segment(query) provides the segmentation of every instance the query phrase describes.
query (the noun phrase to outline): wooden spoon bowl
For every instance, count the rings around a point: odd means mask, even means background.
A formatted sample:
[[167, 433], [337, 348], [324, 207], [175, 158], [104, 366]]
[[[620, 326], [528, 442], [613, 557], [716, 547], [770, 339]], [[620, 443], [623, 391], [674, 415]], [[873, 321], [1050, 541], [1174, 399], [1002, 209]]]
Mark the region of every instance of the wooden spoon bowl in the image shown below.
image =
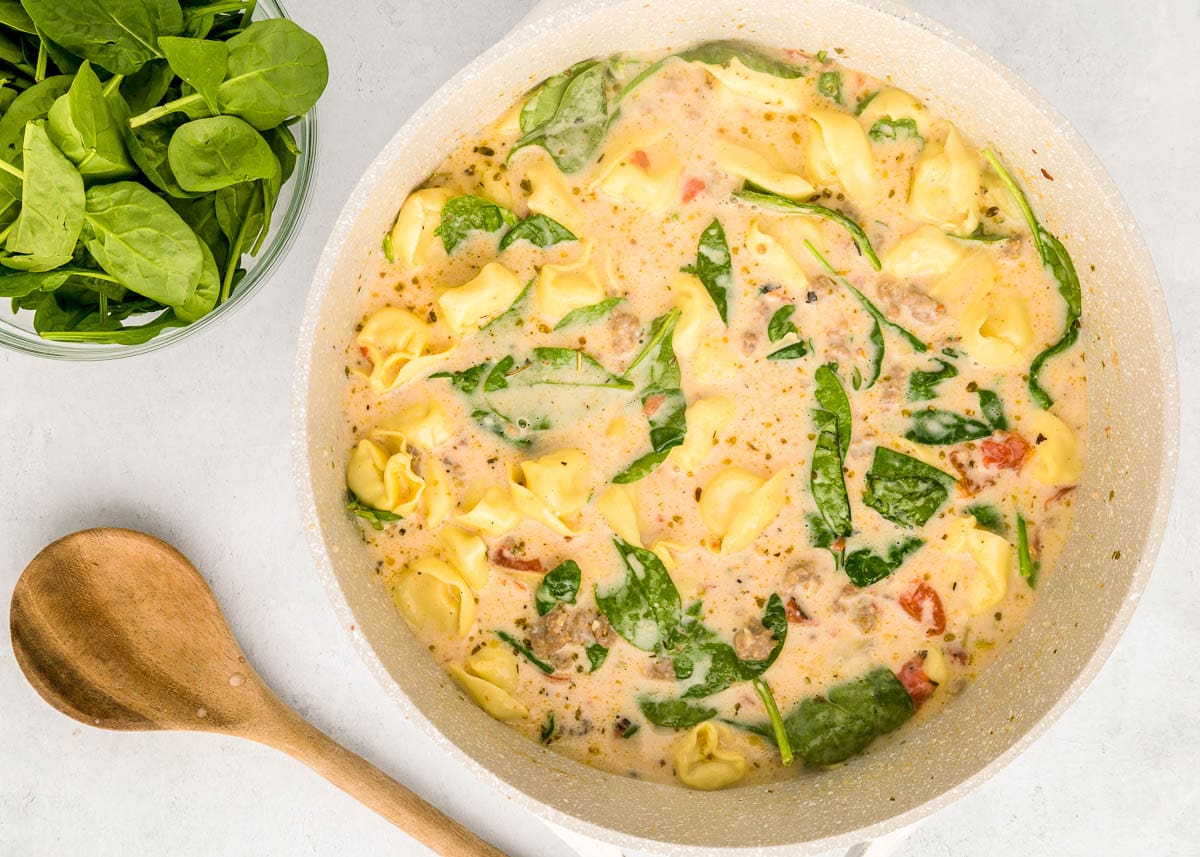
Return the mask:
[[309, 724], [272, 692], [246, 660], [209, 588], [195, 567], [171, 545], [143, 533], [121, 529], [94, 529], [74, 533], [47, 546], [25, 569], [14, 590], [10, 613], [11, 639], [18, 664], [37, 692], [54, 708], [85, 724], [113, 730], [185, 730], [214, 732], [247, 738], [289, 754], [445, 857], [504, 857], [502, 853]]

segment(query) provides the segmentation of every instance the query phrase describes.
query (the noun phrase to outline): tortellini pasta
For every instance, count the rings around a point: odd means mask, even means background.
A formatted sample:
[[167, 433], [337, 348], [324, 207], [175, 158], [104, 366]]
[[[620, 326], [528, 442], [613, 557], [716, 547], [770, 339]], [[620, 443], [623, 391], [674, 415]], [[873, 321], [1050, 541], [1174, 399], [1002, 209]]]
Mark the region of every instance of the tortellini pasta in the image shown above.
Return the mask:
[[767, 145], [757, 146], [741, 145], [722, 138], [716, 142], [716, 158], [718, 166], [727, 173], [787, 197], [800, 198], [809, 197], [814, 191], [814, 187], [801, 176], [787, 168], [777, 150]]
[[426, 516], [426, 526], [440, 526], [453, 507], [453, 491], [448, 475], [435, 455], [422, 456], [420, 475], [414, 469], [414, 457], [409, 448], [429, 451], [453, 436], [449, 418], [440, 402], [428, 399], [410, 405], [378, 424], [367, 437], [359, 441], [351, 455], [347, 468], [347, 485], [359, 500], [369, 506], [405, 517], [423, 505]]
[[949, 543], [950, 549], [969, 554], [975, 565], [966, 582], [967, 609], [970, 615], [975, 616], [990, 612], [1003, 601], [1008, 589], [1008, 579], [1013, 557], [1012, 545], [1000, 535], [979, 528], [974, 517], [965, 517], [955, 523]]
[[455, 568], [472, 589], [477, 591], [486, 586], [489, 576], [489, 567], [486, 543], [477, 535], [453, 526], [442, 527], [438, 534], [438, 542], [439, 552], [446, 562]]
[[920, 278], [946, 275], [960, 263], [966, 254], [962, 244], [949, 237], [941, 230], [931, 225], [925, 225], [900, 239], [882, 257], [882, 270], [894, 276], [904, 278]]
[[500, 721], [505, 721], [528, 717], [529, 711], [515, 695], [518, 683], [518, 666], [514, 655], [509, 649], [490, 643], [468, 659], [464, 668], [452, 663], [447, 669], [455, 680], [485, 712]]
[[673, 343], [677, 354], [693, 355], [713, 328], [720, 325], [720, 316], [711, 298], [697, 276], [681, 272], [675, 275], [671, 289], [674, 304], [680, 309], [681, 313], [673, 334]]
[[401, 207], [390, 235], [390, 239], [394, 257], [409, 267], [420, 268], [430, 260], [431, 249], [438, 244], [434, 233], [439, 223], [442, 209], [453, 194], [448, 188], [424, 188], [412, 193]]
[[979, 193], [981, 174], [977, 155], [964, 144], [955, 128], [951, 127], [944, 144], [928, 143], [916, 168], [909, 194], [909, 207], [915, 217], [937, 226], [945, 231], [961, 235], [969, 235], [979, 223]]
[[383, 420], [377, 425], [372, 434], [390, 438], [403, 438], [410, 444], [424, 450], [429, 450], [443, 443], [454, 435], [454, 429], [449, 416], [441, 402], [436, 399], [429, 398], [409, 405], [403, 408], [393, 416]]
[[372, 364], [369, 382], [375, 392], [386, 392], [397, 388], [432, 368], [450, 353], [450, 348], [434, 352], [430, 347], [430, 326], [410, 311], [390, 305], [377, 311], [366, 319], [356, 339], [359, 349]]
[[710, 480], [701, 493], [699, 508], [702, 521], [715, 541], [715, 553], [726, 555], [745, 549], [773, 522], [783, 508], [786, 499], [785, 488], [786, 474], [782, 472], [766, 479], [742, 468], [731, 467], [722, 471]]
[[418, 508], [426, 487], [426, 481], [412, 469], [413, 459], [401, 438], [398, 444], [377, 442], [370, 439], [360, 440], [353, 451], [347, 466], [347, 486], [362, 503], [377, 509], [386, 510], [401, 516], [407, 516]]
[[529, 146], [518, 150], [523, 158], [529, 159], [530, 163], [525, 168], [525, 174], [532, 187], [527, 203], [530, 211], [542, 214], [562, 224], [575, 234], [580, 236], [584, 225], [583, 214], [575, 199], [573, 190], [548, 153], [540, 146]]
[[802, 79], [786, 79], [749, 69], [735, 57], [726, 65], [705, 64], [705, 68], [722, 86], [724, 90], [736, 97], [786, 109], [797, 109], [802, 102], [802, 88], [804, 84]]
[[1069, 485], [1078, 483], [1082, 470], [1082, 463], [1078, 453], [1074, 432], [1059, 417], [1048, 411], [1037, 411], [1031, 420], [1030, 431], [1035, 439], [1032, 465], [1035, 478], [1047, 485]]
[[570, 536], [579, 532], [570, 525], [587, 502], [591, 493], [591, 473], [587, 455], [576, 449], [566, 449], [549, 454], [538, 459], [521, 462], [510, 476], [510, 487], [516, 508], [525, 516], [543, 524], [561, 535]]
[[504, 312], [522, 292], [524, 285], [514, 272], [499, 262], [490, 262], [482, 268], [476, 276], [466, 283], [443, 292], [437, 301], [441, 317], [454, 335], [461, 339], [473, 333]]
[[636, 493], [636, 484], [614, 484], [602, 491], [597, 500], [597, 509], [611, 530], [626, 543], [639, 547], [643, 547], [638, 516]]
[[443, 560], [433, 556], [426, 556], [412, 563], [400, 572], [392, 587], [392, 596], [400, 612], [414, 629], [430, 628], [444, 634], [465, 637], [475, 621], [476, 605], [473, 592], [460, 573]]
[[688, 430], [683, 443], [670, 451], [666, 463], [675, 465], [686, 471], [695, 470], [711, 452], [715, 444], [714, 436], [732, 420], [735, 412], [735, 403], [726, 396], [713, 396], [699, 399], [686, 407], [685, 420]]
[[1009, 289], [981, 293], [969, 301], [959, 318], [959, 329], [964, 349], [975, 359], [988, 366], [999, 368], [1011, 367], [1024, 362], [1033, 343], [1033, 334], [1028, 307], [1024, 298]]
[[468, 510], [457, 516], [456, 521], [463, 526], [489, 536], [501, 536], [511, 531], [520, 523], [522, 516], [511, 496], [498, 486], [491, 486], [486, 489], [472, 502], [468, 502]]
[[593, 244], [585, 240], [582, 253], [578, 260], [563, 264], [548, 264], [543, 266], [536, 280], [535, 293], [539, 313], [551, 327], [573, 309], [596, 304], [605, 298], [605, 290], [592, 259]]
[[930, 137], [931, 119], [929, 112], [910, 94], [897, 88], [886, 88], [879, 91], [864, 108], [860, 116], [863, 126], [869, 130], [878, 119], [889, 118], [895, 120], [907, 118], [913, 120], [921, 137], [926, 139]]
[[662, 214], [679, 201], [683, 163], [671, 144], [659, 144], [652, 147], [636, 149], [614, 163], [607, 171], [599, 186], [606, 194], [623, 199], [653, 214]]
[[701, 790], [717, 790], [733, 785], [745, 777], [748, 767], [746, 756], [735, 748], [733, 735], [729, 727], [711, 722], [706, 722], [693, 727], [676, 742], [672, 754], [676, 776], [684, 785]]
[[840, 184], [850, 197], [861, 203], [874, 199], [878, 192], [879, 185], [872, 151], [865, 132], [855, 117], [845, 112], [833, 110], [816, 110], [810, 113], [809, 168], [822, 186]]
[[[930, 295], [944, 303], [955, 304], [972, 295], [982, 295], [991, 292], [998, 278], [998, 271], [995, 264], [986, 252], [976, 251], [969, 254], [946, 274], [938, 278], [928, 289]], [[946, 241], [954, 241], [947, 237]]]
[[439, 460], [433, 456], [428, 456], [420, 462], [426, 486], [422, 500], [425, 509], [426, 525], [431, 528], [438, 527], [447, 520], [454, 507], [454, 489], [449, 476]]
[[781, 280], [781, 284], [786, 286], [791, 293], [800, 293], [807, 287], [808, 279], [803, 269], [789, 251], [773, 236], [760, 227], [759, 221], [755, 220], [751, 224], [747, 239], [747, 246], [752, 256], [768, 271]]

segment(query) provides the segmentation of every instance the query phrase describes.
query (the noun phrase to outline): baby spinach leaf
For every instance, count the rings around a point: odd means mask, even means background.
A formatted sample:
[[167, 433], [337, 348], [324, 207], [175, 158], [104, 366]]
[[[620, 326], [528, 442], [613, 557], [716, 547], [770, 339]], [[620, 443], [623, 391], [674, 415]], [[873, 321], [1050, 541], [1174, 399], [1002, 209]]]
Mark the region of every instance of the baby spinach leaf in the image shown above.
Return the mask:
[[589, 662], [589, 673], [594, 672], [600, 668], [608, 656], [609, 650], [608, 648], [598, 643], [595, 643], [585, 646], [585, 653]]
[[221, 288], [221, 272], [212, 252], [206, 243], [202, 240], [198, 242], [203, 258], [203, 264], [200, 277], [195, 290], [183, 303], [175, 307], [174, 314], [181, 321], [191, 323], [211, 312], [217, 305]]
[[218, 88], [227, 75], [228, 49], [225, 43], [220, 41], [170, 36], [159, 38], [158, 45], [171, 69], [176, 75], [192, 87], [203, 98], [211, 113], [216, 114], [222, 112], [218, 102]]
[[988, 424], [952, 411], [931, 408], [914, 412], [911, 428], [905, 433], [905, 438], [911, 441], [928, 445], [951, 445], [984, 438], [990, 436], [993, 430]]
[[715, 41], [702, 44], [676, 54], [677, 57], [686, 61], [721, 66], [727, 66], [735, 59], [750, 70], [785, 79], [794, 79], [802, 77], [806, 74], [806, 69], [774, 58], [755, 46], [737, 41]]
[[767, 603], [760, 621], [763, 626], [772, 632], [772, 647], [767, 656], [757, 660], [742, 660], [732, 646], [719, 638], [694, 617], [685, 622], [667, 648], [666, 653], [672, 657], [677, 678], [688, 678], [699, 665], [706, 665], [703, 680], [686, 688], [682, 698], [704, 698], [719, 692], [738, 682], [751, 680], [760, 676], [775, 662], [786, 640], [788, 626], [786, 612], [779, 596], [773, 592]]
[[964, 510], [975, 518], [977, 527], [1002, 536], [1007, 536], [1007, 526], [1003, 515], [996, 507], [986, 504], [976, 504]]
[[1082, 308], [1081, 285], [1071, 257], [1059, 239], [1041, 225], [1024, 194], [1011, 175], [991, 150], [986, 149], [984, 155], [1018, 204], [1030, 229], [1044, 266], [1055, 280], [1066, 308], [1063, 332], [1057, 340], [1033, 359], [1029, 373], [1028, 388], [1033, 399], [1041, 408], [1048, 409], [1053, 403], [1053, 399], [1040, 384], [1040, 374], [1048, 360], [1070, 349], [1078, 339]]
[[463, 195], [451, 198], [447, 201], [442, 209], [440, 223], [433, 233], [441, 238], [447, 254], [451, 253], [468, 238], [472, 231], [496, 232], [515, 226], [519, 219], [508, 209], [496, 203], [478, 196]]
[[526, 100], [519, 115], [519, 126], [524, 135], [541, 128], [552, 119], [559, 108], [566, 86], [576, 74], [591, 67], [595, 61], [586, 60], [576, 64], [566, 71], [548, 79], [534, 89]]
[[837, 448], [839, 455], [843, 458], [848, 454], [852, 431], [852, 413], [848, 397], [837, 375], [835, 364], [825, 364], [817, 369], [814, 375], [815, 388], [814, 397], [824, 410], [833, 415], [837, 421]]
[[626, 568], [624, 579], [618, 584], [601, 591], [600, 585], [595, 587], [595, 595], [597, 606], [618, 634], [636, 648], [652, 652], [672, 637], [681, 620], [681, 603], [678, 591], [661, 560], [651, 551], [629, 544], [616, 537], [614, 543]]
[[581, 569], [574, 560], [566, 560], [545, 574], [535, 593], [535, 605], [539, 615], [544, 615], [560, 603], [575, 604], [581, 581]]
[[[62, 75], [49, 78], [28, 88], [15, 97], [7, 110], [0, 114], [0, 160], [18, 167], [21, 163], [26, 125], [29, 121], [44, 118], [57, 98], [67, 91], [72, 82], [72, 76]], [[0, 169], [0, 228], [13, 221], [17, 216], [22, 192], [22, 181], [5, 170]]]
[[71, 261], [84, 222], [83, 213], [84, 191], [82, 178], [76, 169], [48, 138], [43, 122], [35, 121], [26, 124], [23, 147], [24, 180], [22, 184], [20, 212], [7, 237], [6, 248], [13, 256], [2, 259], [4, 266], [33, 271], [46, 271]]
[[570, 311], [555, 325], [554, 330], [557, 331], [580, 325], [592, 324], [602, 319], [610, 313], [615, 306], [625, 300], [623, 297], [611, 297], [592, 305], [578, 308]]
[[933, 369], [916, 369], [910, 374], [907, 397], [911, 401], [921, 401], [934, 399], [937, 395], [937, 385], [944, 380], [956, 377], [958, 373], [957, 368], [951, 363], [939, 358], [933, 358], [937, 366]]
[[683, 729], [690, 728], [714, 717], [717, 713], [716, 709], [691, 704], [682, 699], [656, 699], [642, 696], [638, 701], [639, 708], [648, 721], [656, 725], [669, 728]]
[[869, 138], [876, 142], [888, 142], [906, 139], [912, 139], [923, 140], [919, 132], [915, 121], [911, 118], [893, 119], [889, 116], [878, 119], [873, 124], [868, 133]]
[[0, 24], [22, 33], [36, 35], [35, 25], [29, 15], [18, 0], [0, 0]]
[[791, 318], [797, 308], [792, 304], [785, 304], [775, 311], [768, 324], [768, 338], [770, 342], [774, 343], [791, 334], [800, 334]]
[[183, 16], [178, 0], [73, 0], [69, 4], [58, 0], [23, 0], [24, 7], [39, 32], [75, 54], [115, 74], [127, 75], [135, 72], [148, 61], [162, 55], [157, 46], [159, 36], [178, 34], [183, 28]]
[[539, 145], [546, 149], [561, 171], [568, 174], [579, 171], [592, 159], [606, 132], [608, 125], [608, 109], [605, 82], [606, 67], [603, 63], [595, 61], [575, 66], [563, 86], [551, 113], [539, 103], [544, 96], [548, 103], [554, 102], [555, 89], [544, 87], [534, 97], [538, 99], [538, 105], [530, 111], [528, 116], [522, 111], [522, 128], [525, 133], [514, 145], [512, 152], [529, 145]]
[[249, 124], [234, 116], [216, 116], [187, 122], [174, 130], [168, 146], [168, 160], [176, 180], [184, 190], [195, 192], [215, 191], [239, 183], [269, 178], [279, 173], [280, 165], [266, 140]]
[[530, 647], [512, 635], [502, 630], [494, 630], [494, 635], [507, 644], [545, 674], [549, 675], [555, 672], [554, 666], [542, 660], [536, 656]]
[[561, 224], [543, 214], [535, 213], [517, 223], [501, 239], [498, 250], [502, 252], [517, 241], [526, 240], [540, 248], [548, 248], [558, 243], [578, 240], [574, 234]]
[[964, 235], [949, 233], [953, 238], [964, 241], [971, 241], [983, 243], [993, 243], [1010, 240], [1015, 236], [1012, 235], [987, 233], [985, 224], [981, 222], [976, 227], [971, 233]]
[[84, 330], [81, 323], [76, 329], [59, 331], [53, 330], [43, 330], [39, 332], [43, 338], [56, 341], [131, 345], [142, 344], [154, 338], [167, 329], [184, 326], [185, 322], [175, 317], [174, 312], [169, 309], [152, 321], [142, 325], [134, 326], [90, 329]]
[[195, 198], [167, 198], [168, 203], [193, 230], [202, 243], [206, 244], [210, 250], [219, 271], [224, 271], [229, 255], [229, 242], [225, 235], [217, 218], [214, 194], [206, 194]]
[[781, 715], [770, 687], [763, 679], [755, 677], [752, 681], [752, 685], [767, 711], [772, 734], [780, 752], [781, 763], [786, 767], [793, 763], [794, 757], [785, 723]]
[[60, 268], [44, 272], [14, 271], [0, 271], [0, 298], [21, 298], [40, 290], [50, 292], [62, 285], [69, 277], [70, 273]]
[[673, 333], [680, 314], [677, 308], [652, 321], [648, 342], [626, 371], [625, 378], [648, 359], [644, 373], [648, 376], [639, 394], [650, 425], [649, 435], [652, 451], [637, 459], [614, 477], [612, 481], [617, 484], [628, 484], [640, 480], [660, 466], [672, 449], [682, 444], [686, 435], [686, 401], [681, 388], [681, 375], [677, 359], [673, 349]]
[[876, 271], [881, 270], [881, 263], [863, 228], [857, 223], [841, 212], [813, 202], [803, 202], [779, 195], [747, 180], [741, 190], [735, 193], [735, 197], [754, 205], [786, 213], [801, 213], [822, 218], [837, 224], [849, 233], [860, 253], [865, 256]]
[[126, 151], [121, 132], [111, 114], [99, 80], [86, 60], [79, 70], [69, 90], [55, 101], [48, 113], [47, 132], [51, 140], [74, 164], [86, 181], [106, 181], [134, 176], [137, 170]]
[[1026, 521], [1022, 514], [1017, 513], [1018, 561], [1019, 573], [1028, 583], [1031, 589], [1036, 587], [1040, 566], [1040, 562], [1033, 559], [1030, 550]]
[[91, 187], [86, 194], [87, 248], [102, 268], [130, 290], [168, 306], [182, 305], [195, 291], [203, 269], [204, 260], [197, 237], [178, 214], [162, 199], [135, 182], [118, 182]]
[[881, 555], [868, 548], [860, 548], [849, 553], [846, 557], [844, 565], [847, 575], [856, 586], [865, 587], [884, 579], [896, 571], [910, 555], [919, 549], [925, 543], [921, 538], [907, 537], [890, 545], [885, 554]]
[[315, 37], [291, 21], [283, 18], [273, 18], [252, 23], [226, 42], [228, 53], [226, 78], [218, 88], [218, 97], [223, 113], [239, 116], [260, 131], [272, 128], [292, 117], [306, 114], [315, 104], [328, 83], [328, 65], [323, 47]]
[[163, 101], [175, 78], [175, 74], [165, 59], [156, 59], [148, 62], [133, 74], [125, 77], [119, 82], [119, 93], [128, 107], [127, 114], [138, 115], [148, 110]]
[[978, 393], [982, 414], [993, 430], [1003, 431], [1008, 429], [1008, 422], [1005, 415], [1002, 401], [994, 391], [979, 388]]
[[823, 410], [814, 410], [813, 416], [817, 437], [810, 470], [810, 490], [826, 530], [836, 537], [849, 536], [852, 530], [850, 506], [843, 475], [843, 459], [838, 446], [839, 420], [834, 414]]
[[819, 93], [823, 96], [832, 100], [837, 103], [842, 104], [842, 74], [837, 71], [821, 72], [818, 78], [817, 88]]
[[491, 363], [485, 362], [458, 372], [443, 371], [434, 373], [428, 376], [432, 379], [439, 378], [447, 378], [455, 388], [464, 393], [469, 394], [476, 393], [492, 365]]
[[118, 90], [107, 94], [108, 105], [112, 116], [120, 132], [127, 151], [133, 161], [153, 185], [171, 196], [179, 198], [191, 198], [197, 195], [183, 189], [176, 180], [168, 159], [168, 149], [170, 140], [175, 128], [181, 123], [172, 117], [153, 123], [134, 128], [129, 125], [129, 108]]
[[956, 482], [956, 478], [919, 460], [883, 447], [877, 447], [871, 467], [866, 476], [866, 489], [863, 496], [864, 503], [888, 520], [901, 526], [915, 528], [922, 527], [944, 504]]
[[732, 259], [723, 228], [718, 219], [714, 218], [702, 233], [699, 239], [696, 261], [693, 265], [683, 267], [683, 271], [698, 277], [714, 303], [723, 322], [728, 325], [728, 295], [733, 284]]
[[767, 355], [767, 359], [775, 361], [783, 360], [798, 359], [805, 356], [810, 352], [809, 343], [803, 340], [785, 346]]
[[635, 387], [632, 381], [609, 372], [593, 357], [582, 350], [554, 347], [539, 347], [534, 349], [530, 363], [523, 367], [519, 379], [521, 385], [547, 385], [608, 388], [623, 390], [631, 390]]

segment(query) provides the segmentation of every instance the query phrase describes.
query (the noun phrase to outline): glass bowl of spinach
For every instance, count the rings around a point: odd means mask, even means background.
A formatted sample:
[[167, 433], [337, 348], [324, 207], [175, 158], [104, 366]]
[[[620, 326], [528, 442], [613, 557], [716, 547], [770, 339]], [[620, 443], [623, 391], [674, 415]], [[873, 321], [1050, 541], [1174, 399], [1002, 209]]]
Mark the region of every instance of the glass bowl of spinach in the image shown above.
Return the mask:
[[315, 103], [327, 84], [327, 59], [317, 39], [290, 21], [276, 0], [94, 0], [86, 4], [65, 4], [58, 0], [0, 0], [0, 345], [26, 353], [61, 359], [107, 359], [156, 350], [210, 326], [256, 294], [292, 244], [310, 197], [316, 160]]

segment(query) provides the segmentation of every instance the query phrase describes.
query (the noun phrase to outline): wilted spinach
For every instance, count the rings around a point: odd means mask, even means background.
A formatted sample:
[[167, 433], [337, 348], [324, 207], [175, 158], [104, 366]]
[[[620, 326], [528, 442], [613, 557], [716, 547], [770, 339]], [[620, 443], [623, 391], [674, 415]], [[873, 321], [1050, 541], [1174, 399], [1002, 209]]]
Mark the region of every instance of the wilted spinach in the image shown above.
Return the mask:
[[453, 253], [456, 248], [466, 241], [472, 231], [481, 231], [493, 233], [514, 227], [518, 222], [516, 215], [505, 207], [482, 197], [467, 195], [450, 198], [442, 208], [440, 222], [433, 234], [441, 238], [447, 254]]
[[1031, 554], [1027, 530], [1027, 524], [1023, 515], [1019, 511], [1017, 515], [1018, 559], [1019, 574], [1028, 582], [1030, 588], [1035, 588], [1040, 570], [1040, 562], [1034, 559]]
[[554, 666], [539, 658], [528, 645], [507, 632], [500, 630], [494, 630], [494, 635], [507, 644], [545, 674], [549, 675], [555, 672]]
[[750, 182], [745, 182], [742, 190], [736, 192], [734, 196], [751, 204], [786, 213], [802, 213], [822, 218], [837, 224], [848, 232], [862, 255], [866, 257], [875, 270], [880, 270], [881, 263], [863, 228], [843, 213], [814, 202], [805, 202], [782, 196]]
[[681, 729], [689, 728], [712, 718], [717, 714], [717, 710], [694, 704], [680, 698], [660, 699], [645, 697], [638, 699], [639, 709], [649, 722], [659, 726]]
[[842, 104], [842, 77], [840, 72], [834, 71], [823, 72], [819, 75], [817, 85], [818, 92], [823, 96], [837, 103]]
[[818, 368], [815, 374], [817, 401], [822, 407], [813, 411], [813, 420], [817, 435], [810, 471], [810, 490], [818, 511], [817, 515], [810, 518], [810, 526], [814, 531], [814, 543], [829, 549], [837, 539], [849, 536], [852, 532], [851, 511], [843, 473], [845, 455], [848, 451], [852, 428], [852, 418], [848, 399], [832, 365], [826, 365]]
[[539, 615], [544, 615], [560, 603], [575, 604], [581, 581], [581, 569], [575, 561], [568, 559], [545, 574], [535, 593], [535, 605]]
[[940, 358], [933, 358], [937, 366], [932, 369], [913, 369], [909, 379], [907, 398], [911, 401], [923, 401], [935, 398], [937, 394], [937, 385], [944, 381], [955, 377], [959, 374], [957, 368], [951, 363]]
[[578, 240], [576, 236], [562, 224], [543, 214], [535, 213], [520, 221], [502, 236], [498, 249], [502, 251], [517, 241], [526, 240], [540, 248], [548, 248], [558, 243]]
[[847, 575], [856, 586], [864, 587], [884, 579], [896, 571], [910, 555], [918, 550], [925, 543], [921, 538], [907, 537], [890, 545], [882, 555], [869, 548], [860, 548], [850, 552], [845, 556], [844, 567]]
[[555, 331], [566, 329], [575, 326], [595, 323], [608, 315], [616, 305], [624, 301], [624, 297], [611, 297], [603, 300], [596, 304], [577, 308], [567, 313], [554, 327]]
[[866, 489], [863, 496], [864, 503], [888, 520], [901, 526], [915, 528], [922, 527], [944, 504], [956, 482], [955, 477], [910, 456], [882, 447], [877, 447], [872, 463], [866, 477]]
[[988, 437], [995, 431], [1007, 430], [1008, 426], [1001, 399], [994, 391], [978, 389], [981, 411], [986, 422], [948, 410], [929, 408], [914, 412], [912, 426], [905, 435], [908, 440], [929, 445], [950, 445]]
[[1003, 536], [1007, 536], [1007, 526], [1003, 515], [996, 507], [985, 504], [977, 504], [967, 508], [966, 512], [974, 517], [978, 528]]
[[923, 140], [920, 134], [915, 121], [910, 118], [893, 119], [889, 117], [884, 117], [879, 119], [873, 124], [868, 133], [869, 138], [876, 142], [888, 142], [906, 139], [912, 139]]
[[694, 275], [700, 280], [713, 302], [723, 323], [728, 324], [728, 295], [733, 284], [732, 259], [723, 228], [718, 219], [714, 218], [702, 233], [699, 239], [695, 264], [683, 267], [683, 271]]
[[363, 503], [351, 492], [347, 500], [347, 510], [357, 517], [364, 519], [375, 530], [382, 531], [387, 523], [388, 524], [403, 520], [402, 516], [387, 510], [376, 509]]
[[642, 373], [645, 377], [639, 394], [650, 425], [649, 437], [652, 451], [637, 459], [611, 480], [619, 485], [638, 481], [654, 471], [667, 457], [672, 449], [682, 444], [686, 435], [686, 403], [681, 387], [681, 374], [673, 346], [673, 333], [680, 314], [679, 309], [674, 309], [652, 321], [647, 343], [622, 376], [628, 378], [639, 366], [646, 366]]
[[602, 590], [598, 584], [595, 589], [595, 597], [598, 609], [605, 615], [615, 632], [635, 647], [648, 652], [654, 652], [672, 640], [681, 621], [682, 611], [680, 596], [669, 574], [659, 558], [650, 551], [627, 543], [616, 537], [613, 542], [625, 565], [626, 573], [621, 583]]
[[563, 173], [578, 172], [591, 160], [604, 137], [608, 126], [608, 107], [605, 81], [606, 65], [601, 62], [590, 61], [577, 65], [567, 72], [550, 79], [534, 92], [521, 114], [521, 126], [524, 134], [514, 145], [509, 157], [518, 150], [530, 145], [539, 145], [546, 149]]

